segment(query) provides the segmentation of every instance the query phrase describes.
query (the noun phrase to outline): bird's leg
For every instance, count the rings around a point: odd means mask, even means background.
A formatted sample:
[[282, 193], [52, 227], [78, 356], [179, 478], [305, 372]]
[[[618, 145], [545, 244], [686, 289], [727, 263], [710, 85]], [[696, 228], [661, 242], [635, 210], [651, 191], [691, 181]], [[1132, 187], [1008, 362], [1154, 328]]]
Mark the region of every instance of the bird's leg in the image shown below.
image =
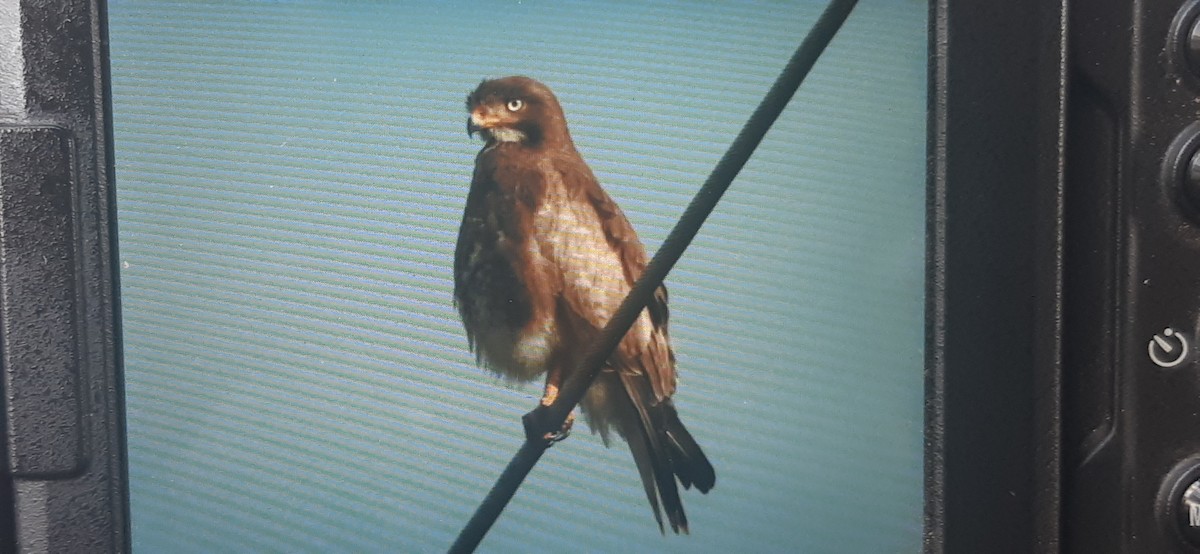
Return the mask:
[[557, 398], [562, 379], [561, 376], [561, 369], [555, 364], [547, 373], [544, 389], [544, 394], [541, 400], [541, 404], [548, 407], [553, 404]]
[[[562, 381], [562, 374], [561, 367], [556, 364], [548, 371], [544, 390], [544, 394], [541, 400], [540, 405], [547, 408], [553, 404], [557, 399]], [[574, 415], [573, 410], [568, 415], [560, 430], [546, 433], [544, 437], [547, 441], [558, 442], [567, 438], [573, 425]]]

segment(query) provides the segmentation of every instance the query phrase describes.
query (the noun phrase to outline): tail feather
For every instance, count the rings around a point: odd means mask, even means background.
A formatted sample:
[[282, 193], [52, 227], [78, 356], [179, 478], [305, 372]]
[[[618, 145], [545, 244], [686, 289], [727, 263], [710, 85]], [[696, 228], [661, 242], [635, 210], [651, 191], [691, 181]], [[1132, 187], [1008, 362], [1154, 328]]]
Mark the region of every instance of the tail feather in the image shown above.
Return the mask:
[[669, 453], [672, 469], [686, 490], [694, 484], [701, 493], [707, 493], [715, 484], [715, 471], [700, 447], [684, 426], [672, 404], [669, 400], [660, 405], [663, 410], [665, 443], [670, 447]]
[[698, 445], [683, 425], [669, 398], [649, 407], [638, 393], [640, 389], [637, 375], [622, 374], [623, 382], [637, 416], [626, 418], [622, 423], [622, 433], [628, 442], [639, 471], [644, 489], [661, 531], [666, 532], [663, 528], [659, 500], [673, 531], [677, 533], [689, 533], [688, 524], [676, 481], [676, 475], [686, 489], [694, 485], [703, 492], [707, 492], [715, 482], [714, 470]]
[[643, 434], [635, 431], [627, 439], [643, 485], [646, 496], [652, 508], [660, 532], [665, 534], [656, 485], [655, 469], [652, 455], [648, 449], [649, 445]]

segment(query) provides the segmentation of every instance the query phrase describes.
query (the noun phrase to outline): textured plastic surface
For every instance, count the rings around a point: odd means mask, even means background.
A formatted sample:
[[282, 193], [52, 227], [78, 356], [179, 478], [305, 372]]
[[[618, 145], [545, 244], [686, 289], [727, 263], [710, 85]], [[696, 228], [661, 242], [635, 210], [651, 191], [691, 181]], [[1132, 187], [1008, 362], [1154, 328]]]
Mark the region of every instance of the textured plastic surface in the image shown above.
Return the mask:
[[1181, 534], [1176, 493], [1200, 451], [1200, 371], [1196, 349], [1200, 300], [1200, 226], [1185, 186], [1196, 144], [1200, 82], [1189, 59], [1191, 29], [1200, 10], [1197, 2], [1099, 0], [1071, 14], [1071, 108], [1068, 121], [1067, 251], [1064, 392], [1066, 415], [1064, 430], [1064, 545], [1069, 552], [1197, 552]]
[[926, 551], [939, 553], [1054, 552], [1058, 542], [1059, 291], [1062, 230], [1062, 114], [1064, 98], [1065, 4], [1041, 0], [1006, 2], [952, 2], [934, 1], [931, 30], [928, 314], [926, 444]]
[[76, 266], [75, 191], [70, 143], [65, 129], [29, 127], [25, 128], [0, 128], [0, 260], [0, 339], [7, 418], [9, 469], [17, 478], [65, 477], [82, 468], [81, 432], [78, 286]]
[[101, 5], [83, 1], [37, 2], [0, 1], [0, 254], [0, 312], [3, 346], [3, 458], [1, 496], [0, 551], [41, 552], [120, 552], [128, 549], [127, 513], [115, 292], [108, 143], [106, 57]]

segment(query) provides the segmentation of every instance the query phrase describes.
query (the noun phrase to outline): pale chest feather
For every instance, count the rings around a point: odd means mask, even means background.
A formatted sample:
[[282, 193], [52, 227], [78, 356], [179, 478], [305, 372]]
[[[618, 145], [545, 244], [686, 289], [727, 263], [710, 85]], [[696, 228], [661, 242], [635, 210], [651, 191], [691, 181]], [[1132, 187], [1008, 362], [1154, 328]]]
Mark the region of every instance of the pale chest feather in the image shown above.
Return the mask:
[[[542, 201], [534, 217], [534, 234], [540, 255], [561, 281], [561, 294], [567, 305], [580, 317], [598, 328], [605, 325], [630, 289], [620, 256], [607, 237], [599, 216], [591, 202], [577, 194], [573, 194], [560, 182], [550, 181]], [[648, 326], [637, 325], [634, 332], [649, 332]]]

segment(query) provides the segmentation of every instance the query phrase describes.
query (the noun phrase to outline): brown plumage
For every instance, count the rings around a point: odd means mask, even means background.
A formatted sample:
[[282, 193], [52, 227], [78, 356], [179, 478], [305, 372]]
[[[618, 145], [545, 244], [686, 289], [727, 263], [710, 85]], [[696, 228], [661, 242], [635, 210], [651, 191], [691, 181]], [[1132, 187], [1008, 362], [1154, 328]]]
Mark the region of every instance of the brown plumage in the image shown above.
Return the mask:
[[[601, 186], [573, 145], [560, 104], [550, 89], [535, 80], [520, 76], [483, 81], [467, 100], [469, 134], [480, 133], [487, 142], [478, 155], [455, 254], [455, 300], [478, 363], [506, 378], [525, 382], [546, 373], [544, 404], [552, 403], [564, 378], [577, 367], [589, 343], [598, 335], [647, 263], [645, 251], [629, 221]], [[681, 422], [671, 400], [676, 385], [675, 360], [669, 343], [667, 293], [664, 286], [632, 326], [580, 404], [591, 426], [608, 445], [610, 427], [628, 442], [660, 530], [664, 529], [659, 502], [674, 531], [687, 533], [688, 528], [676, 481], [705, 493], [716, 483], [713, 467]]]

